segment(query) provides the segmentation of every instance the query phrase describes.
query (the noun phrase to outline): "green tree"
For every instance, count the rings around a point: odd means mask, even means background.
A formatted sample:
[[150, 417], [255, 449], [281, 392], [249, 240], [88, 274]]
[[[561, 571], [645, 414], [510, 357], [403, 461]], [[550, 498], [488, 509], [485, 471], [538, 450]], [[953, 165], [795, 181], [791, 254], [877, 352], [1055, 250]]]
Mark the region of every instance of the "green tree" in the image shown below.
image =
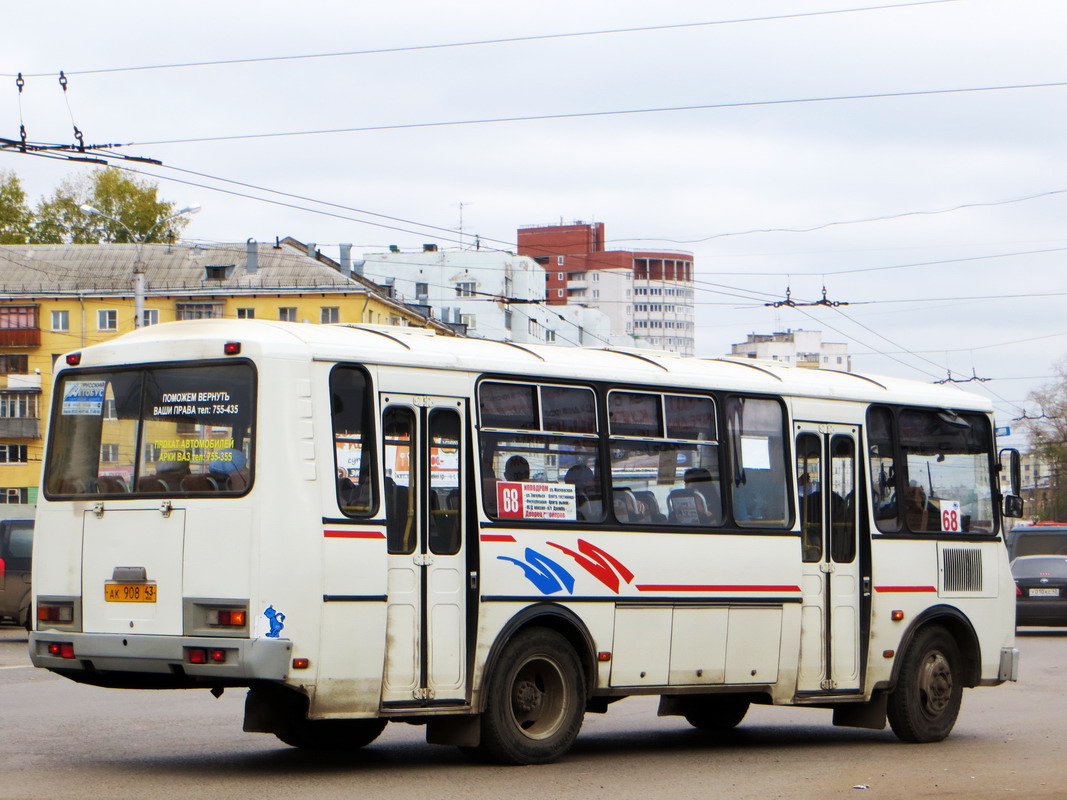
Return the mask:
[[1029, 415], [1025, 422], [1033, 452], [1047, 463], [1050, 468], [1052, 483], [1047, 494], [1042, 492], [1041, 508], [1028, 509], [1028, 515], [1033, 514], [1045, 520], [1067, 519], [1067, 356], [1054, 365], [1057, 378], [1052, 382], [1030, 392], [1027, 399], [1038, 407], [1037, 413]]
[[32, 229], [33, 215], [26, 201], [26, 195], [15, 172], [0, 171], [0, 244], [24, 244], [28, 242]]
[[[146, 180], [140, 180], [117, 169], [109, 167], [95, 171], [86, 178], [64, 181], [50, 197], [42, 198], [37, 207], [31, 241], [35, 243], [126, 243], [146, 237], [147, 242], [175, 242], [189, 220], [181, 217], [158, 225], [175, 211], [175, 204], [158, 199], [158, 186]], [[82, 205], [90, 205], [109, 217], [119, 220], [122, 225], [103, 217], [88, 214], [80, 209]]]

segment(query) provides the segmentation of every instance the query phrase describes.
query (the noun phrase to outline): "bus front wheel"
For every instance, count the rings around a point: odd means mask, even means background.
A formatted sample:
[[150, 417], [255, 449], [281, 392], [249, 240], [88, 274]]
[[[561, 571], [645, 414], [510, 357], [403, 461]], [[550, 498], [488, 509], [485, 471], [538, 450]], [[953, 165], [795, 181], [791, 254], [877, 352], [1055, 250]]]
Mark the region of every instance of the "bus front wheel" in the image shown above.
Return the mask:
[[896, 686], [888, 698], [887, 714], [890, 725], [897, 737], [906, 742], [919, 743], [939, 741], [947, 737], [954, 725], [960, 708], [962, 695], [962, 661], [957, 643], [948, 631], [935, 625], [920, 630], [905, 651]]
[[533, 628], [519, 633], [507, 644], [489, 681], [486, 711], [482, 714], [480, 750], [497, 762], [512, 764], [548, 763], [557, 759], [568, 750], [577, 736], [583, 720], [585, 692], [583, 667], [572, 646], [559, 633], [543, 628]]

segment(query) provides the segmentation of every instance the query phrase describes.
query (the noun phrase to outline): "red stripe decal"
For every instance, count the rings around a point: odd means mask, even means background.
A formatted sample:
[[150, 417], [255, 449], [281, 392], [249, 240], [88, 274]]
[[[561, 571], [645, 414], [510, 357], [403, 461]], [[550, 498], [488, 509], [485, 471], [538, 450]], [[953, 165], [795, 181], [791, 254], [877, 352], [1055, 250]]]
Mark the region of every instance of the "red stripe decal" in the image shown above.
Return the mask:
[[800, 587], [787, 585], [689, 585], [654, 584], [650, 585], [637, 585], [637, 590], [645, 592], [771, 592], [783, 592], [800, 593]]
[[876, 586], [876, 591], [882, 593], [936, 593], [937, 589], [933, 586]]
[[485, 542], [516, 542], [515, 536], [504, 534], [482, 534], [480, 537], [480, 541]]
[[379, 531], [357, 530], [324, 530], [324, 538], [368, 539], [386, 539], [385, 534]]

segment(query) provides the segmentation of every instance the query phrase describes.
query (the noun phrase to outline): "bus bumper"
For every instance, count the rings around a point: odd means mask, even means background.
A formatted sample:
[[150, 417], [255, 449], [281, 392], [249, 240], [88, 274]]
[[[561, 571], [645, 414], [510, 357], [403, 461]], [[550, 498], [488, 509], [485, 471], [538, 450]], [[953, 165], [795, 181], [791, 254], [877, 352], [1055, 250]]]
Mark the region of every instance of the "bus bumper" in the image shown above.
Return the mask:
[[247, 685], [258, 680], [283, 681], [288, 675], [292, 645], [290, 640], [262, 638], [247, 639], [200, 637], [105, 634], [58, 632], [32, 632], [29, 637], [30, 658], [35, 666], [48, 669], [78, 682], [107, 686], [137, 688], [181, 688]]
[[1001, 656], [998, 680], [1003, 681], [1017, 681], [1018, 677], [1020, 653], [1018, 649], [1011, 647], [1005, 647], [1001, 649]]

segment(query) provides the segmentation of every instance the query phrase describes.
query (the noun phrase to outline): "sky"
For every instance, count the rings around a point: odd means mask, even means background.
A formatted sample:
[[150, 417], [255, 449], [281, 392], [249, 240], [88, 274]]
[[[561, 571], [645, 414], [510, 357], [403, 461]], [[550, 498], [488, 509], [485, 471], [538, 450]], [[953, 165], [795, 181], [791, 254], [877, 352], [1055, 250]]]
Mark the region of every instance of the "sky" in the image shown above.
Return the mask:
[[[854, 370], [931, 381], [976, 379], [958, 386], [992, 399], [1008, 445], [1024, 446], [1019, 417], [1036, 411], [1027, 394], [1057, 379], [1055, 364], [1067, 354], [1067, 228], [1067, 53], [1067, 5], [1058, 0], [960, 0], [893, 2], [830, 0], [542, 0], [529, 4], [438, 0], [259, 2], [105, 2], [94, 6], [56, 0], [46, 10], [26, 3], [5, 9], [5, 44], [0, 54], [0, 137], [17, 140], [24, 125], [29, 142], [73, 143], [75, 124], [88, 144], [116, 144], [113, 152], [163, 161], [162, 166], [125, 162], [178, 206], [201, 204], [184, 236], [206, 243], [293, 236], [336, 258], [340, 242], [353, 242], [355, 254], [433, 242], [442, 247], [513, 247], [518, 226], [603, 221], [609, 248], [682, 250], [695, 254], [698, 356], [720, 356], [751, 333], [820, 329], [826, 342], [848, 342]], [[0, 170], [16, 171], [33, 202], [94, 166], [0, 151]], [[833, 305], [767, 305], [822, 299]]]

